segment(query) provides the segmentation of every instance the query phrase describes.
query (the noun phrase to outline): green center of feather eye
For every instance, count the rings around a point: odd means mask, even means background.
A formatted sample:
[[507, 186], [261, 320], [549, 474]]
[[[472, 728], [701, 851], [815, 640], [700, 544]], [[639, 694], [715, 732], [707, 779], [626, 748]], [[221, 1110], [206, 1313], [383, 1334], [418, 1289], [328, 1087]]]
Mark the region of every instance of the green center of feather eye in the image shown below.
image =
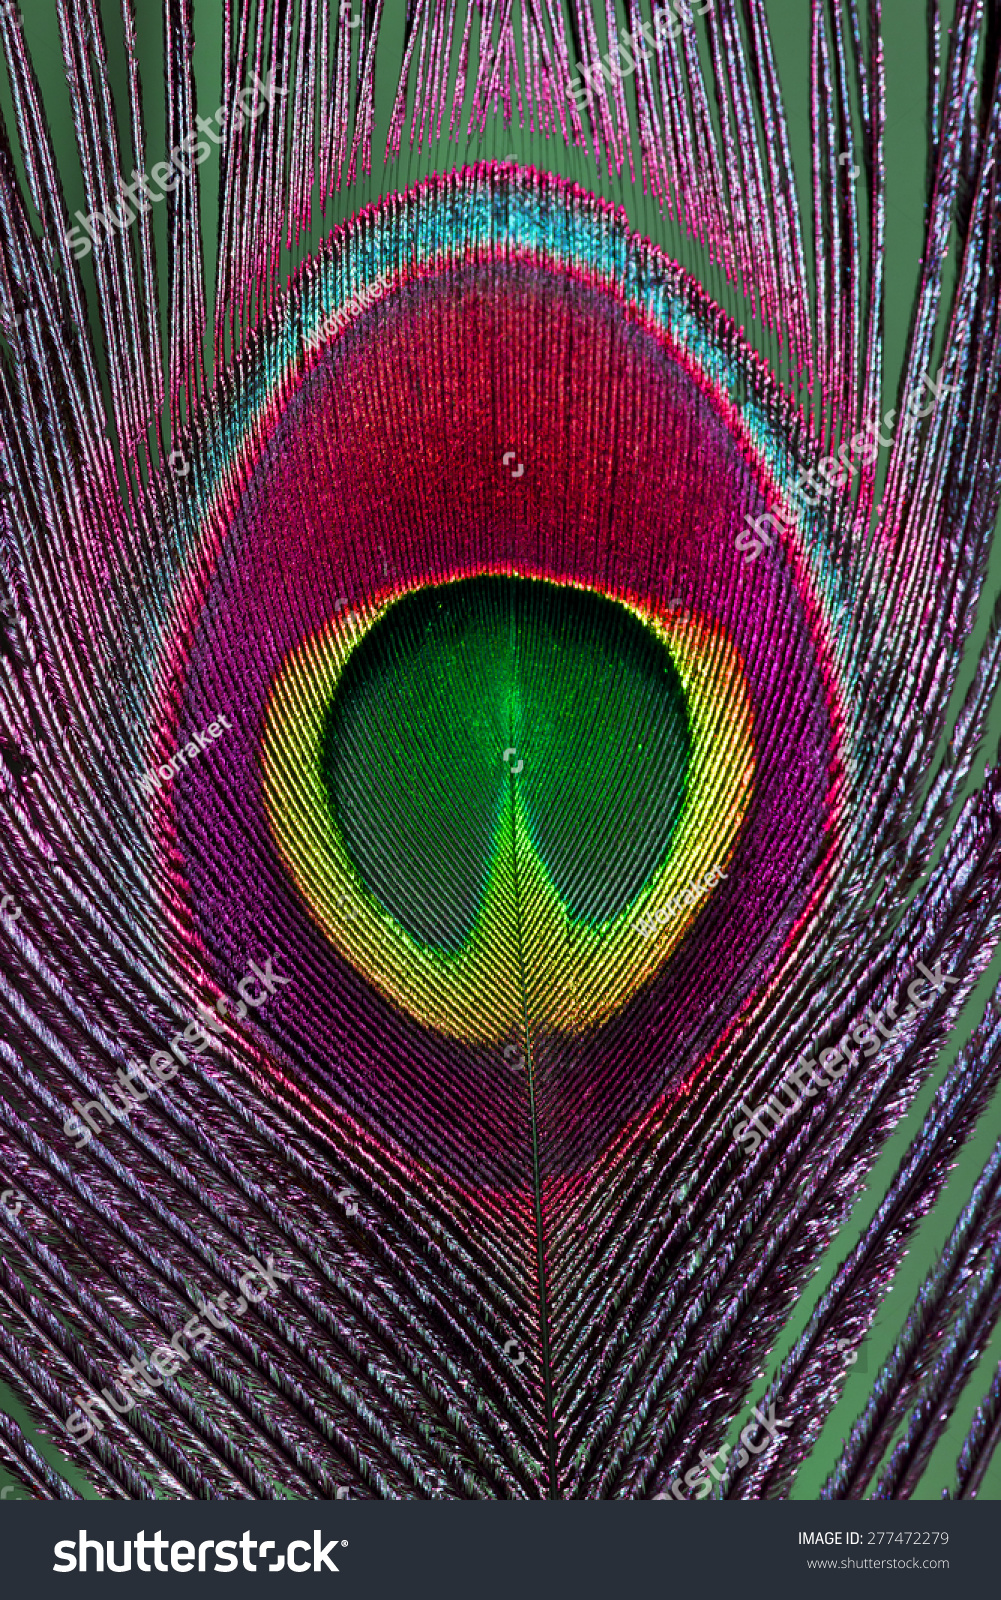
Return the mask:
[[[572, 921], [595, 928], [625, 910], [665, 860], [684, 805], [691, 741], [684, 691], [669, 650], [625, 606], [594, 593], [536, 580], [483, 576], [413, 592], [388, 608], [350, 655], [323, 717], [320, 776], [332, 820], [366, 889], [415, 940], [450, 954], [462, 948], [485, 904], [496, 863], [509, 858], [516, 805], [533, 849]], [[518, 906], [518, 858], [515, 850], [510, 912], [531, 919], [531, 909]]]

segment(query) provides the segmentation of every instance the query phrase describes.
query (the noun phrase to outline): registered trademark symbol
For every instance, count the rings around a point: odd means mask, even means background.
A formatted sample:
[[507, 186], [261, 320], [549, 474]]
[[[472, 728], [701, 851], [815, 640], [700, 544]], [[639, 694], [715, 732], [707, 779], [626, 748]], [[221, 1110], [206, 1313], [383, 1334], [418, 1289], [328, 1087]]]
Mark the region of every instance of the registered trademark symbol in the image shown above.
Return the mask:
[[342, 1540], [341, 1543], [342, 1547], [347, 1547], [348, 1543], [348, 1541], [346, 1540]]

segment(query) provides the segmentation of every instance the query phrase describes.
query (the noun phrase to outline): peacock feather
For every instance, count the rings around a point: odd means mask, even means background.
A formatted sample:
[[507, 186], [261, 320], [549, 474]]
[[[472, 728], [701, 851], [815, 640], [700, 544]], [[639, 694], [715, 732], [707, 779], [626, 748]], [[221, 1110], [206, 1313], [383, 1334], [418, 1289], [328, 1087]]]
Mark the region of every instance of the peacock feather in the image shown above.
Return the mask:
[[[999, 507], [1001, 17], [996, 0], [873, 0], [706, 0], [698, 6], [643, 0], [165, 0], [162, 17], [91, 0], [47, 0], [36, 14], [0, 7], [6, 70], [0, 83], [0, 588], [0, 1052], [0, 1468], [38, 1498], [662, 1498], [715, 1451], [684, 1492], [723, 1498], [996, 1496], [1001, 1326], [998, 959], [1001, 780], [988, 752], [1001, 660], [992, 537]], [[770, 1408], [783, 1430], [747, 1445], [752, 1407]], [[918, 32], [921, 52], [907, 95], [893, 72]], [[173, 1371], [142, 1365], [173, 1340]]]

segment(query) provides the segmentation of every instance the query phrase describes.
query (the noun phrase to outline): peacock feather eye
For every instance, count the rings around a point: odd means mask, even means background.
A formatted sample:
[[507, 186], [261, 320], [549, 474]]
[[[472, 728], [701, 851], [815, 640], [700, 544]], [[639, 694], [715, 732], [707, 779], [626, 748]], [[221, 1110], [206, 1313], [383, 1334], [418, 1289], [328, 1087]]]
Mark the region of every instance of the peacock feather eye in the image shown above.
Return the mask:
[[[474, 1043], [502, 1039], [523, 1022], [524, 997], [516, 980], [526, 963], [524, 944], [538, 945], [547, 970], [584, 1000], [571, 1007], [556, 989], [537, 1015], [553, 1028], [577, 1033], [620, 1007], [651, 974], [651, 954], [637, 937], [637, 917], [650, 916], [701, 866], [707, 846], [730, 849], [750, 793], [747, 775], [721, 785], [707, 756], [707, 714], [693, 666], [693, 639], [622, 602], [566, 583], [492, 575], [417, 588], [377, 609], [363, 631], [338, 620], [283, 667], [271, 699], [265, 745], [267, 807], [277, 846], [322, 931], [378, 988], [419, 1020]], [[729, 829], [710, 834], [697, 822], [708, 801], [728, 816]]]
[[[245, 713], [231, 752], [238, 786], [271, 848], [235, 886], [223, 868], [247, 836], [246, 818], [218, 802], [210, 771], [193, 773], [177, 805], [177, 834], [211, 959], [229, 962], [254, 928], [280, 927], [322, 975], [322, 1001], [294, 1023], [321, 1078], [363, 1078], [373, 1129], [385, 1124], [401, 1078], [422, 1097], [424, 1052], [442, 1049], [451, 1065], [421, 1109], [423, 1157], [442, 1161], [479, 1136], [460, 1108], [467, 1074], [504, 1075], [503, 1045], [515, 1038], [537, 1059], [571, 1044], [582, 1087], [604, 1084], [587, 1143], [590, 1160], [624, 1123], [685, 1079], [632, 1043], [655, 1014], [674, 1038], [705, 1027], [705, 1003], [687, 968], [693, 952], [719, 996], [711, 1027], [720, 1036], [741, 1004], [735, 977], [763, 933], [793, 941], [817, 849], [839, 826], [829, 784], [839, 758], [824, 612], [796, 532], [778, 562], [746, 569], [738, 542], [747, 516], [775, 503], [797, 457], [777, 420], [764, 422], [754, 361], [679, 270], [550, 178], [511, 193], [504, 239], [469, 266], [462, 241], [493, 180], [471, 172], [457, 182], [430, 184], [348, 232], [248, 366], [243, 389], [258, 418], [254, 458], [231, 422], [248, 483], [203, 550], [204, 583], [183, 678], [183, 724], [208, 716], [212, 661], [236, 654]], [[347, 1015], [415, 1034], [385, 1082], [344, 1040]], [[361, 261], [374, 286], [328, 336], [337, 284], [359, 279]], [[644, 307], [616, 281], [612, 263], [625, 247], [648, 286]], [[600, 401], [560, 410], [568, 369], [581, 393], [599, 395], [610, 362], [619, 376]], [[436, 218], [429, 262], [402, 276], [390, 263], [419, 250]], [[561, 260], [568, 234], [591, 265], [585, 280]], [[761, 618], [780, 606], [784, 631], [763, 652]], [[416, 391], [409, 375], [441, 366], [448, 380]], [[272, 413], [264, 375], [274, 373], [286, 400]], [[280, 366], [301, 326], [308, 355]], [[165, 685], [164, 716], [173, 727], [178, 689]], [[544, 357], [525, 369], [530, 340]], [[280, 572], [284, 604], [271, 599]]]

